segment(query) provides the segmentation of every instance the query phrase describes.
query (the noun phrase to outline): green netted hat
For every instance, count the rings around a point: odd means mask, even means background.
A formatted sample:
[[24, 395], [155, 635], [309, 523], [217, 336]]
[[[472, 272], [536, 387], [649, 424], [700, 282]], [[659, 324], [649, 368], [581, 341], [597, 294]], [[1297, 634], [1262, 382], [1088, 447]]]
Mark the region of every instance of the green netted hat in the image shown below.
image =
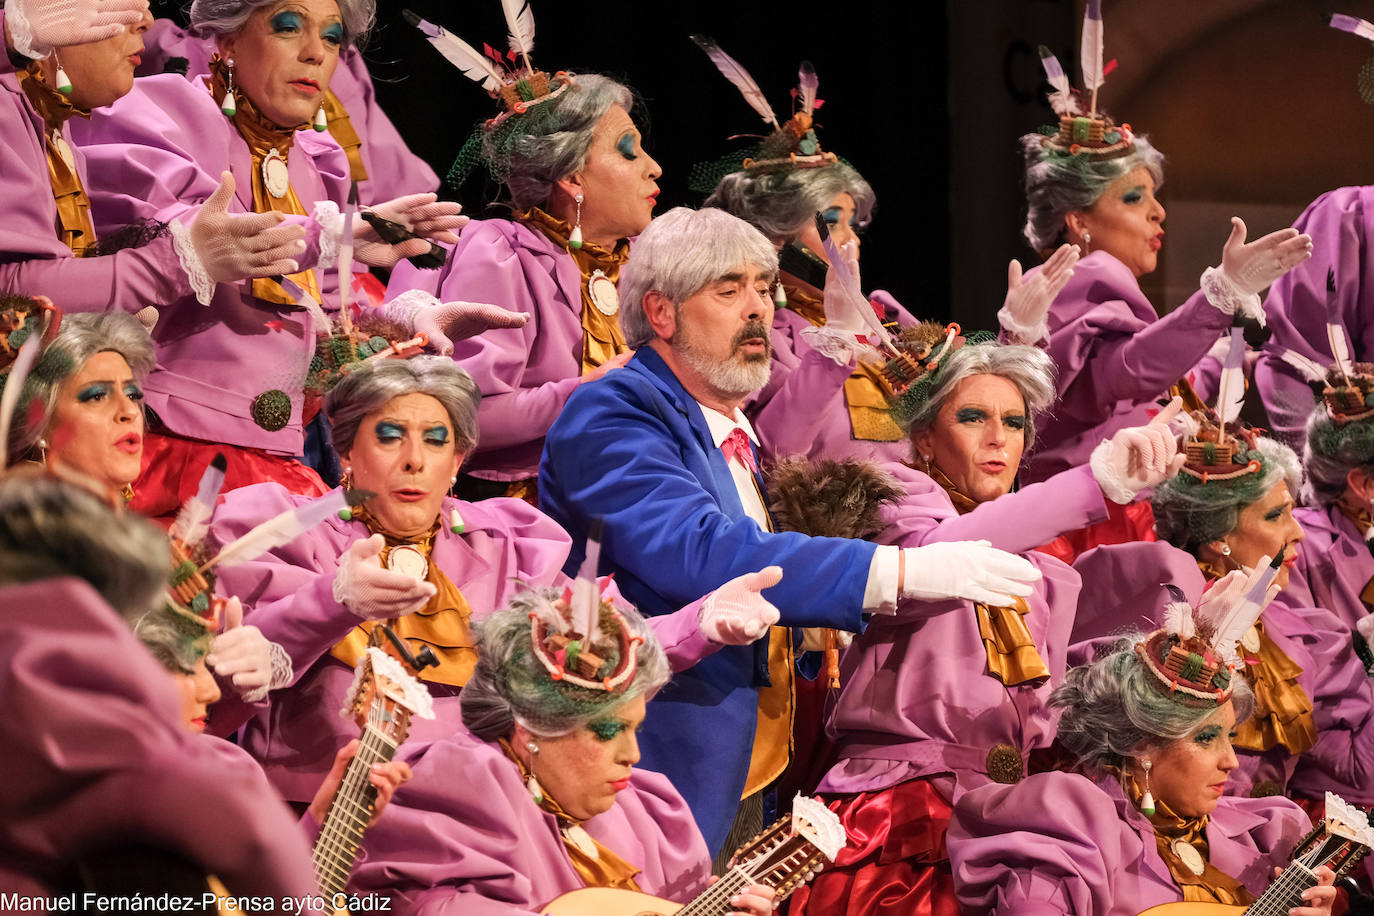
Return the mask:
[[980, 331], [962, 335], [958, 324], [941, 325], [935, 322], [922, 322], [902, 329], [893, 342], [900, 354], [888, 360], [882, 369], [882, 378], [887, 391], [892, 419], [905, 431], [909, 431], [916, 416], [941, 378], [941, 371], [948, 356], [964, 346], [996, 343], [996, 337], [992, 332]]

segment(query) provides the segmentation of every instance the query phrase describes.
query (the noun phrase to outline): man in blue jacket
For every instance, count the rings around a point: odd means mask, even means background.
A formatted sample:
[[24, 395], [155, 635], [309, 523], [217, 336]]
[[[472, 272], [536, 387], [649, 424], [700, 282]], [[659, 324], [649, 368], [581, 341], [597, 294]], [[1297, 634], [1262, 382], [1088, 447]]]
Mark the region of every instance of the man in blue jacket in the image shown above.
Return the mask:
[[861, 541], [772, 532], [757, 463], [756, 438], [740, 407], [769, 377], [776, 252], [755, 228], [722, 210], [677, 208], [655, 220], [638, 239], [620, 277], [622, 327], [637, 356], [624, 368], [575, 391], [547, 435], [539, 482], [540, 507], [567, 528], [575, 544], [565, 569], [576, 573], [592, 520], [603, 520], [601, 573], [614, 573], [621, 592], [647, 614], [670, 613], [732, 578], [773, 564], [783, 567], [783, 579], [768, 592], [784, 624], [752, 646], [728, 647], [674, 678], [652, 703], [640, 740], [644, 767], [666, 773], [686, 799], [714, 855], [720, 852], [739, 813], [736, 835], [762, 826], [758, 796], [786, 767], [790, 751], [793, 641], [784, 627], [830, 627], [858, 633], [869, 613], [894, 613], [899, 599], [967, 598], [1001, 606], [1040, 575], [1027, 561], [980, 544], [958, 543], [903, 549]]

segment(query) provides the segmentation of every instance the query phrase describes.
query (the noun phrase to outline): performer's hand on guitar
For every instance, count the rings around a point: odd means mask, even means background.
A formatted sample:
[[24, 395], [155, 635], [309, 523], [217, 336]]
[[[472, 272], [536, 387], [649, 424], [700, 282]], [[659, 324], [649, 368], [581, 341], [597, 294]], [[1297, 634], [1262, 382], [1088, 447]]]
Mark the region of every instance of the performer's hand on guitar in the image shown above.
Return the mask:
[[[369, 825], [375, 824], [397, 789], [412, 777], [411, 767], [403, 761], [391, 761], [384, 763], [373, 764], [368, 780], [378, 791]], [[360, 744], [359, 739], [353, 739], [337, 753], [333, 765], [309, 805], [308, 812], [315, 821], [322, 824], [331, 802], [343, 777], [349, 761], [353, 758]]]
[[[726, 916], [771, 916], [775, 908], [773, 889], [760, 885], [752, 885], [746, 887], [729, 901], [735, 909], [730, 911]], [[713, 884], [719, 880], [719, 876], [712, 876], [709, 883]]]
[[[1334, 886], [1335, 874], [1328, 866], [1320, 866], [1312, 872], [1320, 879], [1318, 885], [1303, 892], [1302, 896], [1306, 905], [1288, 910], [1289, 916], [1327, 916], [1331, 913], [1337, 892]], [[1275, 867], [1274, 874], [1277, 878], [1283, 870]]]

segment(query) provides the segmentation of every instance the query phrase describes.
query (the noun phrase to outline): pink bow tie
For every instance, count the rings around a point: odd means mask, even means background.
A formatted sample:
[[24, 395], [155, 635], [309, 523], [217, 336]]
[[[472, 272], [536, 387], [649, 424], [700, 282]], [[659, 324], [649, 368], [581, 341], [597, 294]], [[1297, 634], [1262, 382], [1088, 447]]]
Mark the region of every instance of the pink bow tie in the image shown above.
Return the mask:
[[741, 463], [752, 473], [758, 473], [757, 465], [748, 435], [742, 428], [736, 426], [724, 440], [720, 446], [728, 465], [732, 458], [738, 457]]

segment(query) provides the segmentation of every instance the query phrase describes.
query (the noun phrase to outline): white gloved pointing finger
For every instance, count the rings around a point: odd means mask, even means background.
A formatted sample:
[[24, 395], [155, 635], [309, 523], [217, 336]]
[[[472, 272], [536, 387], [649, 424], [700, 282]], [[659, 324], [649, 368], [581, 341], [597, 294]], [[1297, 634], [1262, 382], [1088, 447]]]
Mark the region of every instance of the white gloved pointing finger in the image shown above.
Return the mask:
[[761, 570], [732, 579], [710, 595], [703, 604], [699, 613], [699, 625], [702, 633], [713, 642], [728, 645], [745, 645], [753, 642], [768, 632], [769, 627], [776, 624], [780, 617], [779, 610], [761, 595], [762, 590], [775, 586], [782, 579], [783, 571], [780, 566], [769, 566]]

